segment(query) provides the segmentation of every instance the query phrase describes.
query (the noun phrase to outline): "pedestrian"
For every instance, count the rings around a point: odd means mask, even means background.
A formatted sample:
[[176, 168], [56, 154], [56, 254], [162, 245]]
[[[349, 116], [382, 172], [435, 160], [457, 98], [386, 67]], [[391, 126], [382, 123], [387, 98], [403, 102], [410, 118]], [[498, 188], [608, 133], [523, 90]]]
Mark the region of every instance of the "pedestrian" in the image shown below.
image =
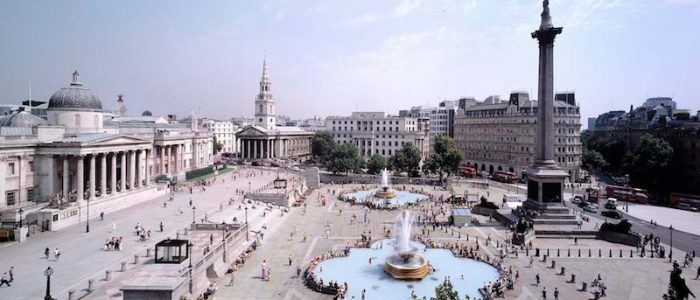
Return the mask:
[[164, 230], [164, 226], [162, 220], [159, 225], [160, 229], [160, 232], [163, 232]]
[[529, 266], [527, 266], [531, 268], [533, 264], [534, 257], [532, 256], [530, 256]]
[[182, 208], [180, 207], [178, 207], [178, 211], [181, 216], [183, 213]]
[[58, 249], [57, 247], [54, 252], [55, 260], [56, 261], [58, 261], [60, 254], [59, 250]]
[[538, 287], [540, 283], [540, 277], [538, 272], [536, 275], [536, 286]]
[[232, 270], [230, 274], [230, 279], [228, 285], [229, 287], [233, 287], [234, 283], [234, 273]]
[[577, 237], [574, 237], [574, 242], [576, 246], [577, 244], [577, 239], [578, 241]]
[[290, 267], [292, 264], [292, 258], [290, 254], [288, 257], [288, 263]]
[[210, 244], [213, 244], [213, 233], [211, 233], [210, 236]]
[[48, 247], [46, 247], [44, 253], [47, 260], [49, 259], [49, 257], [50, 251]]
[[698, 280], [700, 277], [700, 266], [698, 266], [696, 277], [695, 279]]
[[104, 220], [104, 212], [102, 212], [104, 211], [100, 212], [100, 217], [101, 221]]
[[557, 300], [558, 300], [559, 293], [558, 288], [555, 287], [554, 294], [554, 299]]
[[296, 271], [297, 275], [297, 277], [300, 277], [301, 273], [301, 268], [298, 266]]
[[7, 284], [8, 287], [11, 286], [10, 283], [9, 278], [7, 274], [8, 273], [3, 273], [2, 277], [0, 279], [0, 286], [1, 288], [3, 284]]
[[8, 272], [9, 273], [10, 281], [11, 282], [15, 281], [14, 280], [14, 266], [11, 266]]
[[543, 299], [547, 299], [547, 294], [546, 287], [543, 287], [542, 292], [542, 297]]
[[367, 290], [363, 289], [361, 295], [361, 299], [364, 300], [365, 298], [366, 291]]

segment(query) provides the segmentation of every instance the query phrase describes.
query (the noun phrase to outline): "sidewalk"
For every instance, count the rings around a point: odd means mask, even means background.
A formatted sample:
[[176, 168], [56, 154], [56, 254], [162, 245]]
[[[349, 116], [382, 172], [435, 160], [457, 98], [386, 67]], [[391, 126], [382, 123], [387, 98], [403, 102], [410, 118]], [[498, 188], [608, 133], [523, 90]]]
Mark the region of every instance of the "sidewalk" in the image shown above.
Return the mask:
[[[700, 213], [665, 207], [629, 203], [628, 214], [643, 221], [648, 222], [653, 219], [659, 226], [667, 227], [672, 225], [674, 229], [697, 235], [700, 235]], [[625, 205], [623, 202], [621, 205]]]

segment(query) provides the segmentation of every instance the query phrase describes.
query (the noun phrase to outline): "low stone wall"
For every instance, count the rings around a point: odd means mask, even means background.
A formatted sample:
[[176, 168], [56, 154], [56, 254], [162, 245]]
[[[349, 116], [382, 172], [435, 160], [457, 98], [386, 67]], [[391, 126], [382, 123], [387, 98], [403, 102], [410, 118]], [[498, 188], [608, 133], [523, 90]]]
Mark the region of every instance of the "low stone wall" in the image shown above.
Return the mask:
[[614, 243], [622, 244], [635, 247], [640, 244], [641, 240], [640, 236], [636, 234], [626, 234], [614, 232], [604, 231], [599, 231], [596, 238], [603, 240]]
[[[347, 184], [351, 183], [358, 184], [379, 184], [380, 180], [380, 175], [358, 174], [351, 174], [345, 175], [326, 173], [320, 173], [320, 179], [321, 183], [328, 184], [334, 183], [335, 184]], [[403, 184], [410, 184], [433, 185], [439, 185], [439, 180], [435, 179], [418, 178], [400, 177], [390, 176], [390, 181], [392, 185]]]
[[497, 210], [483, 207], [479, 206], [473, 206], [472, 209], [472, 213], [473, 213], [485, 216], [492, 216], [496, 217], [497, 214]]

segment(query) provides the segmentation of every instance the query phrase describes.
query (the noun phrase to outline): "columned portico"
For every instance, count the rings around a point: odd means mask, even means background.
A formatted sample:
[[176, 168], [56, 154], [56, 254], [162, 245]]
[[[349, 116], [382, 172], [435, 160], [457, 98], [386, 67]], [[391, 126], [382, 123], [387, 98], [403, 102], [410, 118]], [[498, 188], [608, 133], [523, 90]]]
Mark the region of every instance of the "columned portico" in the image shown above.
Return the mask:
[[115, 194], [117, 191], [117, 153], [114, 152], [110, 154], [111, 167], [110, 174], [111, 172], [110, 181], [110, 194]]

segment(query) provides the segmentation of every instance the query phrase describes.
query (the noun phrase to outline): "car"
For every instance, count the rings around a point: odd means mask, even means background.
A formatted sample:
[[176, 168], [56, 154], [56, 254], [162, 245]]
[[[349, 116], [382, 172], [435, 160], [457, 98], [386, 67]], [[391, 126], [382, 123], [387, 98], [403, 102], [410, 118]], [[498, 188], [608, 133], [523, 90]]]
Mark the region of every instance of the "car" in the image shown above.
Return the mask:
[[614, 210], [616, 210], [618, 206], [613, 203], [606, 203], [604, 206], [605, 209]]
[[598, 212], [598, 208], [597, 205], [593, 204], [589, 204], [583, 207], [584, 212], [585, 211], [593, 213], [597, 213]]
[[619, 219], [623, 217], [622, 216], [620, 212], [616, 210], [606, 210], [601, 213], [602, 216], [615, 219]]
[[575, 197], [571, 199], [571, 203], [574, 204], [580, 204], [582, 202], [581, 199]]
[[583, 201], [578, 203], [578, 207], [581, 208], [586, 207], [589, 203]]

